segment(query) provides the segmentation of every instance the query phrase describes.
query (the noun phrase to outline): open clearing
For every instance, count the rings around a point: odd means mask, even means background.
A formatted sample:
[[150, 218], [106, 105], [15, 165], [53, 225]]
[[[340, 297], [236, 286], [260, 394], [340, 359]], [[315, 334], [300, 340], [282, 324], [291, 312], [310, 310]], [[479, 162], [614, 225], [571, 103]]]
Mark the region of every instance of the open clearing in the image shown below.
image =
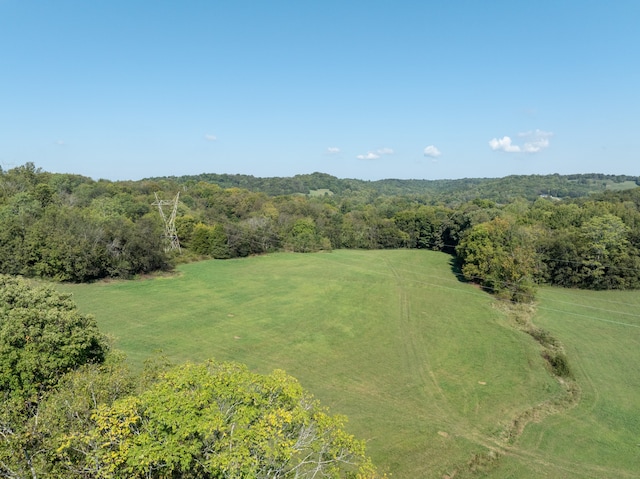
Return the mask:
[[508, 444], [501, 435], [515, 417], [535, 407], [563, 397], [563, 389], [547, 371], [537, 342], [516, 328], [489, 295], [456, 279], [446, 254], [424, 251], [339, 251], [316, 254], [276, 254], [237, 260], [209, 261], [180, 266], [175, 276], [136, 281], [58, 286], [72, 293], [81, 310], [95, 315], [102, 330], [114, 337], [116, 346], [127, 354], [133, 368], [140, 368], [144, 360], [159, 349], [173, 361], [214, 359], [240, 361], [260, 373], [282, 368], [295, 377], [332, 412], [349, 416], [349, 431], [368, 441], [368, 451], [379, 467], [397, 478], [470, 477], [514, 477], [640, 477], [640, 336], [640, 293], [599, 293], [543, 289], [534, 323], [552, 332], [564, 344], [582, 393], [578, 405], [528, 425], [520, 437]]

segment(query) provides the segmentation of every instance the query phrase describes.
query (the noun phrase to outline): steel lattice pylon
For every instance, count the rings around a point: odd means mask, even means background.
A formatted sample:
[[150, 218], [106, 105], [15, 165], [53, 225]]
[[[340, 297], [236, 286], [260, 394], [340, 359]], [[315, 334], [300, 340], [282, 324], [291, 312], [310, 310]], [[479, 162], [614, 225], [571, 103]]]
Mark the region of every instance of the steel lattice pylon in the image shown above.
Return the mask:
[[[179, 191], [173, 200], [162, 200], [158, 198], [157, 191], [155, 194], [156, 201], [151, 205], [158, 206], [159, 211], [164, 223], [165, 229], [165, 236], [169, 244], [165, 248], [165, 252], [173, 251], [176, 250], [181, 253], [180, 245], [175, 225], [175, 221], [179, 199]], [[168, 206], [172, 208], [168, 219], [165, 213], [162, 206]]]

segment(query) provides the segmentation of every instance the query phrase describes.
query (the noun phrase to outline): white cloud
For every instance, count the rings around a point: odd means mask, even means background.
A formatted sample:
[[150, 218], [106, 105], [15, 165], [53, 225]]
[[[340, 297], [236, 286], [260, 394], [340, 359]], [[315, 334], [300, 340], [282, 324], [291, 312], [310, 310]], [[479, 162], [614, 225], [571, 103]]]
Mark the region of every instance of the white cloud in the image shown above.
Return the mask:
[[509, 136], [505, 136], [500, 139], [495, 138], [489, 141], [489, 145], [494, 151], [501, 150], [507, 152], [519, 152], [521, 151], [520, 147], [516, 145], [512, 145], [512, 141]]
[[430, 145], [424, 148], [424, 156], [426, 156], [434, 158], [441, 156], [441, 153], [439, 149], [433, 145]]
[[544, 131], [537, 129], [538, 130], [527, 132], [521, 133], [520, 132], [518, 136], [530, 139], [523, 145], [523, 151], [530, 153], [535, 153], [549, 146], [549, 139], [554, 133]]
[[385, 147], [386, 148], [381, 148], [374, 151], [370, 151], [365, 154], [357, 155], [356, 159], [365, 160], [375, 160], [385, 155], [393, 155], [395, 151], [391, 148]]
[[518, 133], [519, 138], [520, 137], [530, 137], [547, 138], [553, 136], [553, 132], [548, 132], [538, 129], [534, 130], [532, 130], [525, 132]]
[[328, 147], [327, 149], [327, 153], [330, 154], [337, 154], [341, 152], [340, 148], [336, 147]]
[[545, 138], [546, 139], [539, 139], [533, 142], [529, 142], [525, 143], [523, 147], [523, 151], [530, 153], [535, 153], [549, 146], [549, 140]]
[[57, 145], [62, 146], [66, 145], [66, 142], [62, 140], [56, 140], [55, 143]]
[[518, 137], [523, 138], [525, 142], [522, 146], [514, 144], [509, 136], [505, 136], [501, 139], [495, 138], [489, 141], [489, 145], [494, 151], [499, 150], [511, 153], [518, 153], [522, 152], [527, 153], [536, 153], [550, 146], [549, 138], [554, 135], [552, 133], [537, 129], [536, 130], [518, 133]]
[[355, 158], [362, 160], [372, 160], [379, 159], [380, 157], [380, 155], [376, 153], [372, 152], [369, 152], [365, 155], [357, 155], [357, 157]]
[[217, 140], [217, 136], [211, 134], [207, 134], [203, 137], [208, 141], [215, 141]]

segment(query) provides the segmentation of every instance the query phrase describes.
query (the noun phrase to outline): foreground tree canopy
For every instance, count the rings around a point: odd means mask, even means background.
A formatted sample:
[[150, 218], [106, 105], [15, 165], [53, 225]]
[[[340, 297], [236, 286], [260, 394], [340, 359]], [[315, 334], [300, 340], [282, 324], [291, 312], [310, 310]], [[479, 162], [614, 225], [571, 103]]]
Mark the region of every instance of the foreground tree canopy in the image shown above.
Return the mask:
[[70, 298], [49, 288], [33, 287], [24, 280], [0, 275], [0, 392], [5, 396], [0, 411], [0, 478], [195, 478], [377, 478], [375, 470], [365, 453], [364, 443], [344, 431], [345, 418], [328, 414], [295, 379], [278, 370], [269, 375], [255, 374], [240, 364], [212, 362], [174, 366], [153, 363], [140, 377], [131, 375], [119, 355], [110, 353], [92, 318], [79, 314]]
[[[319, 173], [288, 178], [263, 179], [239, 175], [204, 175], [122, 182], [96, 181], [77, 175], [46, 173], [29, 164], [0, 173], [0, 272], [67, 281], [88, 281], [108, 277], [129, 277], [172, 267], [175, 262], [203, 258], [234, 258], [277, 251], [309, 252], [342, 248], [413, 248], [443, 251], [457, 256], [463, 276], [504, 297], [519, 301], [531, 300], [536, 283], [595, 289], [640, 287], [640, 188], [635, 177], [595, 175], [509, 177], [495, 180], [477, 179], [427, 181], [409, 180], [386, 180], [378, 182], [343, 180]], [[173, 198], [178, 190], [181, 195], [175, 224], [184, 254], [178, 258], [164, 252], [162, 220], [153, 205], [156, 192], [162, 198]], [[629, 188], [623, 191], [607, 191], [608, 186]]]
[[56, 384], [61, 375], [87, 363], [103, 363], [107, 350], [106, 341], [99, 331], [93, 318], [79, 313], [69, 295], [60, 294], [47, 287], [34, 288], [25, 280], [0, 274], [0, 393], [6, 396], [18, 396], [24, 399], [32, 398]]
[[328, 415], [302, 388], [296, 380], [280, 371], [264, 376], [249, 372], [245, 367], [235, 364], [208, 362], [200, 365], [187, 364], [161, 373], [149, 388], [137, 394], [124, 396], [108, 404], [101, 404], [94, 410], [88, 423], [72, 425], [72, 430], [61, 433], [55, 445], [59, 455], [61, 472], [93, 467], [95, 477], [149, 478], [179, 477], [184, 478], [373, 477], [374, 470], [364, 453], [364, 445], [343, 431], [343, 418]]

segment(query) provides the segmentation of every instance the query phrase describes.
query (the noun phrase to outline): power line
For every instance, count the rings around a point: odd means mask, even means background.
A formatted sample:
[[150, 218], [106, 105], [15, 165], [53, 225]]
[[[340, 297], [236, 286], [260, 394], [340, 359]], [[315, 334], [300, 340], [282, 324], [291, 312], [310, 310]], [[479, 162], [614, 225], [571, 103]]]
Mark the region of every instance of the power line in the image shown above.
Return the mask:
[[[549, 257], [542, 258], [543, 262], [556, 262], [568, 264], [573, 264], [581, 266], [587, 266], [589, 265], [588, 261], [580, 261], [566, 260], [557, 258]], [[605, 264], [604, 266], [610, 268], [614, 268], [618, 270], [627, 271], [631, 271], [636, 272], [640, 277], [640, 268], [636, 268], [626, 267], [615, 265], [610, 265]], [[454, 252], [458, 245], [443, 244], [438, 246], [436, 250], [428, 248], [408, 248], [411, 249], [422, 249], [430, 251], [442, 251], [442, 248], [452, 248]]]
[[636, 328], [640, 328], [639, 324], [626, 323], [617, 321], [610, 320], [602, 318], [586, 315], [569, 311], [559, 310], [554, 309], [543, 306], [539, 306], [538, 309], [541, 310], [548, 311], [586, 318], [603, 322], [611, 323]]
[[[573, 264], [581, 266], [589, 266], [589, 261], [579, 261], [565, 260], [554, 258], [547, 258], [545, 262], [555, 262], [569, 264]], [[632, 271], [638, 273], [640, 276], [640, 268], [633, 268], [618, 266], [619, 265], [604, 264], [605, 267], [625, 271]]]
[[[545, 286], [542, 290], [547, 297], [550, 294], [574, 297], [582, 296], [590, 293], [590, 300], [594, 299], [593, 293], [614, 293], [627, 294], [640, 293], [636, 290], [601, 290], [597, 291], [589, 290], [581, 290], [564, 288], [560, 286]], [[634, 308], [640, 307], [640, 301], [637, 303], [629, 303], [617, 300], [611, 300], [603, 298], [595, 298], [597, 302], [607, 303]], [[562, 302], [562, 300], [556, 299], [549, 299], [558, 302]], [[585, 306], [584, 303], [580, 303], [581, 306]]]

